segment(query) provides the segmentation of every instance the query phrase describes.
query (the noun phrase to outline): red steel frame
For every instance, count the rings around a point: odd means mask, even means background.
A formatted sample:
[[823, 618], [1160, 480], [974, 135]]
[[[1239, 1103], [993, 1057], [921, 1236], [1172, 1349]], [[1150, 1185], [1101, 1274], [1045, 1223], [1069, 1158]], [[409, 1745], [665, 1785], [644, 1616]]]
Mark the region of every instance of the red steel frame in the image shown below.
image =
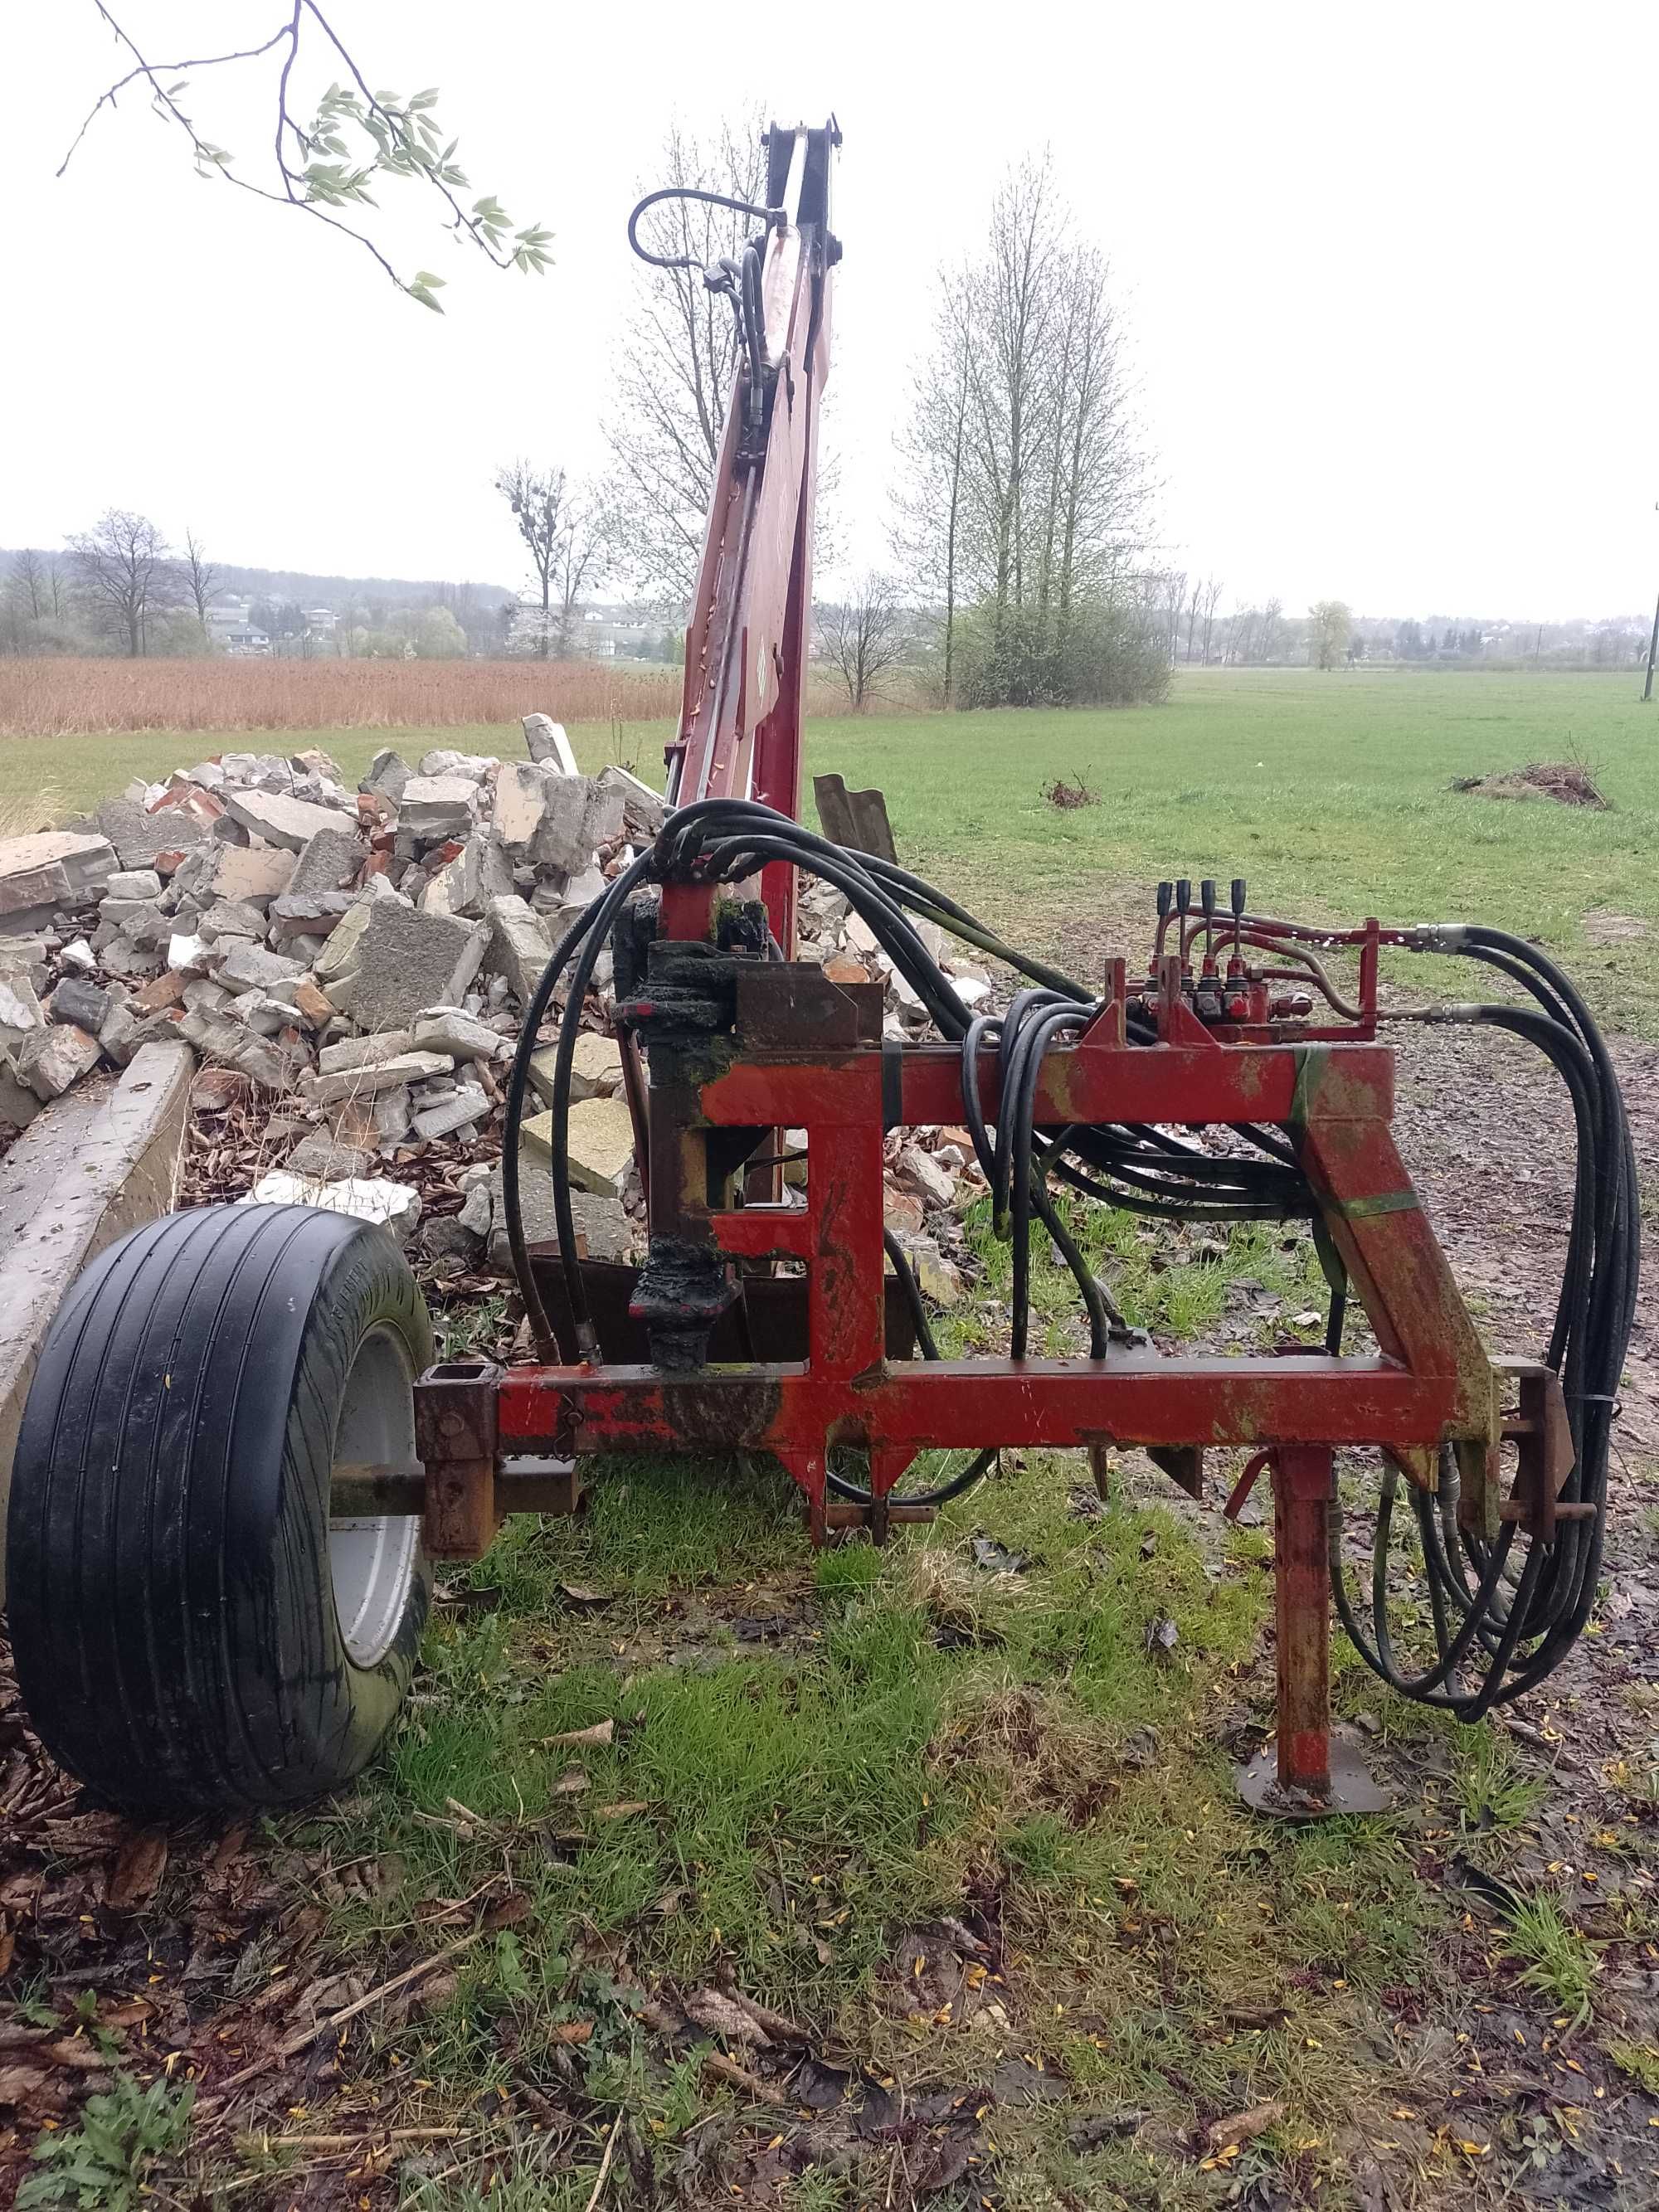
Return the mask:
[[[769, 1450], [801, 1486], [814, 1539], [854, 1522], [885, 1534], [891, 1490], [924, 1448], [1151, 1446], [1196, 1490], [1205, 1449], [1243, 1445], [1271, 1470], [1276, 1493], [1279, 1805], [1308, 1809], [1330, 1799], [1326, 1549], [1338, 1447], [1380, 1446], [1419, 1485], [1433, 1486], [1440, 1446], [1455, 1442], [1463, 1469], [1462, 1511], [1483, 1522], [1545, 1513], [1564, 1474], [1553, 1378], [1523, 1377], [1523, 1421], [1501, 1413], [1503, 1373], [1487, 1360], [1391, 1139], [1393, 1055], [1371, 1025], [1276, 1034], [1261, 998], [1224, 1043], [1194, 1016], [1182, 994], [1180, 953], [1158, 963], [1158, 1043], [1129, 1046], [1123, 963], [1111, 963], [1105, 1009], [1083, 1036], [1044, 1060], [1036, 1123], [1274, 1124], [1288, 1131], [1376, 1341], [1375, 1355], [1173, 1358], [1121, 1347], [1097, 1359], [889, 1360], [884, 1345], [883, 1145], [893, 1102], [879, 1044], [796, 1045], [775, 1015], [745, 1041], [745, 1018], [803, 971], [758, 962], [726, 1054], [698, 1083], [650, 1092], [651, 1224], [741, 1262], [798, 1262], [806, 1272], [807, 1358], [794, 1363], [693, 1367], [546, 1364], [433, 1377], [423, 1449], [429, 1534], [447, 1478], [452, 1521], [475, 1547], [519, 1500], [544, 1506], [559, 1464], [615, 1451]], [[770, 408], [759, 441], [744, 420], [744, 376], [732, 400], [688, 641], [684, 714], [669, 756], [671, 799], [750, 796], [797, 816], [818, 399], [827, 367], [830, 270], [839, 252], [828, 228], [834, 125], [769, 134], [769, 204], [783, 214], [769, 231], [763, 268]], [[720, 1127], [805, 1129], [809, 1169], [804, 1203], [700, 1204], [699, 1146]], [[899, 1054], [902, 1125], [954, 1125], [962, 1113], [958, 1048], [917, 1042]], [[668, 884], [661, 897], [661, 934], [696, 940], [713, 934], [714, 895], [707, 887]], [[867, 1452], [871, 1507], [834, 1500], [825, 1481], [835, 1446]], [[760, 885], [785, 957], [793, 951], [794, 871], [775, 865]], [[1504, 1436], [1517, 1436], [1539, 1487], [1499, 1507], [1495, 1455]], [[1378, 933], [1372, 924], [1358, 941], [1370, 1008]], [[994, 1114], [996, 1066], [989, 1052], [981, 1067], [981, 1106]]]

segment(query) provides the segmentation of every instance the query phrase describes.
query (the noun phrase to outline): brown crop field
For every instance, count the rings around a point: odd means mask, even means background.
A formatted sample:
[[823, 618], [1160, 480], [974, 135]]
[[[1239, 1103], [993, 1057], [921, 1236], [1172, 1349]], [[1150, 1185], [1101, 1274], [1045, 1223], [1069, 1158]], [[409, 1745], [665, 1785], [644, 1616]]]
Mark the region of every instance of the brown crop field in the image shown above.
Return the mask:
[[675, 667], [619, 669], [599, 661], [66, 659], [0, 659], [0, 737], [40, 737], [165, 729], [217, 731], [452, 726], [509, 723], [534, 710], [570, 723], [669, 720], [678, 711], [682, 672]]

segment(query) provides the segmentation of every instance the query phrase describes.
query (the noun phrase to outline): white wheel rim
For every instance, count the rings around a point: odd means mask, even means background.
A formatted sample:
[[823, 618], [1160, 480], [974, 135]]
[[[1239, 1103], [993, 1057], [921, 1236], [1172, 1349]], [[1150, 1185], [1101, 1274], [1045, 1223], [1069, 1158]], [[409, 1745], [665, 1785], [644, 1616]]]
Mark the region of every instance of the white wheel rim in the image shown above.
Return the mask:
[[[418, 1516], [331, 1517], [327, 1553], [334, 1603], [343, 1643], [351, 1662], [361, 1668], [376, 1666], [392, 1645], [404, 1619], [419, 1565], [421, 1523]], [[404, 1464], [415, 1458], [413, 1377], [400, 1338], [388, 1328], [371, 1330], [360, 1346], [347, 1379], [333, 1455], [338, 1463]]]

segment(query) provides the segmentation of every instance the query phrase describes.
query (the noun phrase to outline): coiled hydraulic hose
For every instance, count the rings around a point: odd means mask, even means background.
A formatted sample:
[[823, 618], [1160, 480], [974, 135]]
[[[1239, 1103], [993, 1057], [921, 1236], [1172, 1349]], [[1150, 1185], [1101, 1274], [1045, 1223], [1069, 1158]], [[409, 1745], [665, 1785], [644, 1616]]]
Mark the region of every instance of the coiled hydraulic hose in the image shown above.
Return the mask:
[[[582, 1005], [598, 957], [626, 900], [645, 881], [739, 882], [781, 860], [842, 893], [945, 1038], [961, 1043], [963, 1118], [990, 1188], [994, 1224], [1012, 1247], [1012, 1355], [1025, 1356], [1030, 1330], [1031, 1221], [1040, 1221], [1075, 1280], [1089, 1319], [1091, 1358], [1129, 1334], [1052, 1201], [1050, 1178], [1104, 1205], [1176, 1220], [1318, 1219], [1318, 1210], [1285, 1133], [1236, 1124], [1230, 1135], [1241, 1150], [1207, 1151], [1162, 1129], [1120, 1123], [1037, 1129], [1035, 1103], [1046, 1052], [1100, 1012], [1100, 1001], [1075, 979], [1011, 946], [947, 896], [893, 863], [839, 846], [755, 801], [711, 799], [673, 811], [659, 836], [588, 906], [555, 951], [529, 1004], [508, 1086], [503, 1191], [510, 1247], [533, 1327], [544, 1343], [552, 1334], [529, 1266], [520, 1207], [518, 1134], [538, 1030], [568, 970], [553, 1084], [552, 1173], [562, 1267], [582, 1358], [598, 1351], [577, 1258], [566, 1155], [572, 1069]], [[1589, 1618], [1603, 1547], [1610, 1427], [1638, 1289], [1638, 1229], [1634, 1160], [1620, 1089], [1605, 1043], [1575, 987], [1534, 945], [1500, 931], [1448, 924], [1395, 935], [1410, 951], [1474, 958], [1523, 987], [1535, 1004], [1443, 1005], [1418, 1010], [1409, 1018], [1502, 1028], [1540, 1048], [1563, 1079], [1573, 1103], [1578, 1147], [1571, 1232], [1547, 1363], [1561, 1374], [1577, 1458], [1562, 1502], [1589, 1504], [1590, 1516], [1563, 1518], [1550, 1545], [1533, 1541], [1517, 1570], [1512, 1525], [1491, 1543], [1458, 1526], [1455, 1461], [1443, 1451], [1437, 1504], [1413, 1490], [1436, 1642], [1436, 1663], [1413, 1673], [1397, 1657], [1389, 1607], [1389, 1549], [1400, 1476], [1385, 1473], [1374, 1529], [1368, 1626], [1348, 1594], [1338, 1513], [1331, 1513], [1331, 1581], [1340, 1617], [1369, 1665], [1401, 1692], [1469, 1720], [1535, 1686], [1559, 1662]], [[1002, 1016], [973, 1015], [920, 935], [917, 921], [933, 924], [1029, 979]], [[911, 1269], [890, 1239], [888, 1245], [926, 1357], [938, 1356]], [[1347, 1299], [1339, 1273], [1333, 1281], [1327, 1348], [1340, 1352]], [[988, 1451], [951, 1481], [912, 1502], [939, 1502], [966, 1487], [995, 1457]], [[996, 1050], [997, 1098], [991, 1115], [982, 1110], [979, 1069], [989, 1048]], [[837, 1494], [868, 1502], [869, 1492], [832, 1472]], [[1129, 1042], [1154, 1042], [1151, 1024], [1131, 1013]]]

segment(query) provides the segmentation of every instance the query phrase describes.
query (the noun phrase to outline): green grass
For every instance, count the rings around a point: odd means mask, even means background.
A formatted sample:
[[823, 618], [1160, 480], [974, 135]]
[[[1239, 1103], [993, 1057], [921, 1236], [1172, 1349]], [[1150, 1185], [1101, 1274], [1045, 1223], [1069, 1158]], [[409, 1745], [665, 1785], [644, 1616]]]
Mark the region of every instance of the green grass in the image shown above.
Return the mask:
[[[1330, 2141], [1340, 2115], [1377, 2069], [1352, 2055], [1376, 1991], [1419, 1982], [1425, 1905], [1405, 1841], [1364, 1821], [1264, 1838], [1237, 1803], [1205, 1716], [1252, 1658], [1266, 1590], [1258, 1538], [1243, 1530], [1208, 1557], [1159, 1500], [1123, 1500], [1084, 1518], [1067, 1502], [1076, 1465], [1035, 1455], [1021, 1476], [994, 1482], [883, 1553], [857, 1544], [812, 1559], [781, 1479], [722, 1467], [629, 1466], [599, 1485], [580, 1521], [512, 1525], [471, 1578], [501, 1595], [495, 1611], [443, 1610], [429, 1639], [422, 1698], [361, 1794], [291, 1839], [389, 1875], [333, 1907], [332, 1941], [360, 1956], [404, 1929], [416, 1899], [471, 1897], [505, 1871], [532, 1899], [526, 1916], [470, 1954], [440, 2007], [400, 2030], [371, 2030], [360, 2069], [413, 2083], [400, 2124], [421, 2125], [552, 2068], [566, 2022], [595, 2022], [580, 2057], [589, 2093], [622, 2101], [668, 2147], [707, 2114], [707, 2097], [645, 2062], [629, 1989], [736, 1983], [750, 1995], [805, 2022], [824, 2045], [917, 2085], [971, 2078], [1005, 2055], [1040, 2059], [1070, 2079], [1073, 2106], [998, 2119], [999, 2178], [1011, 2203], [1101, 2179], [1122, 2147], [1082, 2162], [1065, 2142], [1071, 2115], [1121, 2103], [1146, 2109], [1152, 2143], [1188, 2135], [1194, 2118], [1283, 2099], [1282, 2146]], [[962, 1909], [966, 1893], [996, 1899], [1006, 1949], [993, 2033], [915, 2007], [889, 1971], [896, 1931]], [[969, 1564], [965, 1539], [979, 1528], [1031, 1558], [1026, 1574], [989, 1577]], [[1154, 2154], [1170, 2206], [1217, 2201], [1190, 2158]], [[782, 1607], [794, 1626], [775, 1647], [744, 1645], [733, 1623]], [[611, 1742], [568, 1747], [549, 1739], [608, 1719]], [[1158, 1617], [1176, 1622], [1174, 1649], [1149, 1652], [1146, 1629]], [[431, 2202], [471, 2204], [465, 2177]], [[834, 2203], [821, 2176], [799, 2201]], [[573, 1606], [568, 1587], [606, 1601]]]
[[[1077, 1510], [1081, 1462], [1030, 1452], [923, 1531], [811, 1555], [788, 1484], [774, 1472], [683, 1462], [610, 1467], [577, 1520], [513, 1522], [436, 1613], [416, 1693], [385, 1756], [351, 1798], [279, 1824], [284, 1842], [356, 1876], [323, 1887], [332, 1955], [373, 1982], [434, 1899], [467, 1915], [511, 1887], [526, 1908], [440, 1973], [405, 2019], [365, 2015], [348, 2051], [348, 2097], [370, 2087], [400, 2126], [462, 2126], [464, 2142], [402, 2201], [435, 2212], [586, 2206], [611, 2112], [623, 2110], [665, 2168], [741, 2103], [641, 2025], [640, 1990], [736, 1985], [804, 2022], [827, 2054], [917, 2087], [981, 2081], [1004, 2056], [1041, 2060], [1070, 2084], [1063, 2104], [995, 2112], [992, 2200], [1011, 2205], [1350, 2202], [1376, 2135], [1401, 2144], [1402, 2203], [1459, 2201], [1457, 2136], [1417, 2120], [1401, 2021], [1461, 2027], [1468, 1974], [1447, 1968], [1459, 1917], [1419, 1860], [1434, 1836], [1501, 1869], [1544, 1796], [1509, 1743], [1389, 1699], [1340, 1638], [1333, 1656], [1339, 1708], [1412, 1753], [1417, 1818], [1264, 1830], [1239, 1808], [1231, 1778], [1241, 1729], [1271, 1718], [1268, 1543], [1261, 1528], [1229, 1528], [1127, 1468], [1101, 1511]], [[1484, 914], [1558, 945], [1616, 1018], [1659, 1035], [1659, 975], [1646, 943], [1587, 946], [1580, 919], [1597, 906], [1659, 922], [1649, 853], [1659, 828], [1658, 732], [1622, 678], [1285, 675], [1184, 678], [1167, 707], [1129, 712], [836, 720], [810, 730], [807, 766], [884, 787], [906, 859], [1037, 949], [1075, 927], [1103, 951], [1145, 949], [1125, 910], [1161, 874], [1247, 873], [1261, 908], [1418, 919]], [[1224, 1239], [1090, 1212], [1076, 1225], [1133, 1323], [1240, 1347], [1318, 1336], [1324, 1289], [1306, 1237], [1249, 1226]], [[914, 2002], [891, 1966], [902, 1929], [972, 1908], [995, 1914], [1004, 1965], [979, 2026]], [[76, 804], [201, 756], [214, 741], [167, 734], [0, 745], [0, 797], [53, 785]], [[1543, 1896], [1506, 1928], [1490, 1989], [1580, 2019], [1596, 1992], [1600, 1952]], [[1455, 796], [1449, 779], [1576, 753], [1592, 764], [1615, 806], [1604, 815]], [[517, 729], [238, 734], [228, 745], [321, 743], [352, 773], [384, 744], [520, 752]], [[490, 2117], [529, 2080], [591, 2114], [556, 2160], [517, 2116]], [[1037, 1262], [1033, 1351], [1075, 1349], [1079, 1328], [1070, 1276]], [[1231, 2160], [1203, 2162], [1204, 2124], [1274, 2099], [1285, 2115]], [[1136, 2134], [1082, 2154], [1066, 2139], [1078, 2116], [1132, 2106], [1149, 2115]], [[865, 2201], [823, 2171], [771, 2200], [804, 2212]], [[967, 1300], [939, 1324], [947, 1348], [973, 1349], [1006, 1325]], [[988, 1297], [1006, 1292], [1006, 1259], [978, 1208], [967, 1224]], [[1040, 796], [1057, 775], [1082, 774], [1102, 803], [1062, 814]], [[975, 1533], [1027, 1556], [1023, 1573], [988, 1575], [972, 1563]], [[620, 749], [650, 774], [663, 732], [637, 728]], [[611, 732], [574, 732], [584, 766], [604, 764]], [[606, 2203], [639, 2201], [620, 2161]], [[1644, 2079], [1651, 2047], [1632, 2041], [1626, 2070]], [[606, 1721], [608, 1743], [552, 1741]], [[447, 1316], [446, 1352], [465, 1346], [460, 1314]]]
[[[1659, 967], [1645, 945], [1588, 944], [1580, 926], [1586, 910], [1605, 907], [1659, 926], [1659, 884], [1650, 861], [1659, 836], [1659, 714], [1644, 711], [1629, 676], [1278, 672], [1185, 673], [1164, 706], [1127, 710], [835, 719], [809, 725], [806, 767], [884, 787], [905, 859], [1029, 943], [1051, 939], [1063, 924], [1102, 922], [1101, 948], [1140, 953], [1150, 926], [1150, 886], [1162, 876], [1246, 876], [1256, 908], [1402, 921], [1479, 918], [1522, 930], [1571, 957], [1604, 1007], [1620, 1024], [1659, 1036]], [[522, 739], [514, 726], [500, 727], [13, 738], [0, 744], [0, 801], [51, 788], [70, 810], [219, 748], [321, 744], [354, 774], [385, 744], [415, 759], [430, 744], [520, 754]], [[1604, 813], [1455, 794], [1451, 779], [1575, 756], [1592, 768], [1613, 805]], [[648, 776], [658, 774], [664, 726], [627, 725], [618, 749], [606, 726], [578, 726], [572, 734], [583, 765], [595, 768], [619, 749]], [[1062, 813], [1043, 802], [1044, 786], [1075, 774], [1100, 793], [1100, 804]], [[1146, 915], [1126, 930], [1126, 891]]]
[[1522, 1963], [1522, 1983], [1579, 2024], [1589, 2014], [1599, 1966], [1596, 1953], [1582, 1934], [1565, 1919], [1558, 1904], [1549, 1895], [1540, 1895], [1519, 1905], [1510, 1920], [1505, 1945], [1510, 1957]]

